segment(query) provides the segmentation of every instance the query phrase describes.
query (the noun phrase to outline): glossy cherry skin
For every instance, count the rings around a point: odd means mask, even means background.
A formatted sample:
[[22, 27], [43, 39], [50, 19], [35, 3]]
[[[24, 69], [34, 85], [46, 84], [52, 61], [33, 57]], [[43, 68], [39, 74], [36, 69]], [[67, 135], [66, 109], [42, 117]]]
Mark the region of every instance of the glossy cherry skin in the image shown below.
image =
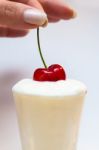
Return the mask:
[[40, 68], [36, 69], [33, 75], [33, 79], [37, 81], [55, 81], [62, 80], [66, 80], [66, 75], [64, 70], [63, 67], [57, 64], [54, 64], [52, 65], [47, 68]]

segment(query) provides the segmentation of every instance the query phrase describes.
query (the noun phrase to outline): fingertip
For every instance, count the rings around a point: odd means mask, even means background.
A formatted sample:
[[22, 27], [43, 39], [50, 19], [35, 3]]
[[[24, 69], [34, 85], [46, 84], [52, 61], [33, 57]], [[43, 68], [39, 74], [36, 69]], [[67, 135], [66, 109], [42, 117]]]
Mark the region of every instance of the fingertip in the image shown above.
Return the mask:
[[77, 13], [74, 9], [73, 12], [72, 18], [76, 18], [77, 17]]
[[64, 8], [64, 11], [62, 15], [61, 13], [62, 19], [67, 20], [72, 19], [77, 17], [77, 13], [74, 9]]
[[72, 20], [72, 18], [76, 18], [77, 16], [77, 12], [73, 7], [68, 4], [65, 3], [64, 7], [65, 5], [65, 12], [66, 10], [68, 15], [66, 16], [69, 16]]
[[42, 27], [46, 27], [48, 24], [48, 19], [45, 19], [47, 20], [43, 23], [45, 24], [42, 24]]

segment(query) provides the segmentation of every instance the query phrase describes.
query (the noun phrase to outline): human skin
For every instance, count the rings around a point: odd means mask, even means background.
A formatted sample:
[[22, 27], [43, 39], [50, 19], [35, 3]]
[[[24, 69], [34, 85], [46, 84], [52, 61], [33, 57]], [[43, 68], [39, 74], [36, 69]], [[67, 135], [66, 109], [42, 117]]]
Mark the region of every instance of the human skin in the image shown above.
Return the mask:
[[[73, 8], [68, 5], [62, 0], [0, 0], [0, 37], [12, 37], [25, 36], [29, 31], [29, 29], [33, 29], [38, 27], [39, 26], [46, 26], [48, 22], [53, 22], [53, 23], [57, 22], [61, 20], [68, 20], [73, 18], [77, 15], [76, 14]], [[34, 11], [34, 14], [32, 14], [32, 20], [28, 19], [26, 15], [27, 15], [26, 10], [30, 10]], [[29, 11], [28, 16], [29, 18], [32, 12], [30, 12]]]

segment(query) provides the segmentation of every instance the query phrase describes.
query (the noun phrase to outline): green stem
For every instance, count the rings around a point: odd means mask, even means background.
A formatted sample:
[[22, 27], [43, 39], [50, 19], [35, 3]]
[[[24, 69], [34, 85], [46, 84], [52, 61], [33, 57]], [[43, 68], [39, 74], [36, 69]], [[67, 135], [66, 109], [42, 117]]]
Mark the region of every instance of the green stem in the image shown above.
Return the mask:
[[37, 40], [39, 53], [42, 61], [45, 68], [47, 68], [47, 66], [43, 57], [40, 45], [39, 30], [39, 28], [37, 28]]

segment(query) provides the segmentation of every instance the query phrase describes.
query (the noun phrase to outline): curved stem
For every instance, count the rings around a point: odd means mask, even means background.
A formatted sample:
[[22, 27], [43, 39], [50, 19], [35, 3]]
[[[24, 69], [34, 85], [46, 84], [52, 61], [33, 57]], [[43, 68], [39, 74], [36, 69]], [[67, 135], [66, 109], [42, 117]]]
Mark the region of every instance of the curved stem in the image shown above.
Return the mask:
[[39, 53], [42, 61], [45, 68], [47, 68], [47, 66], [43, 57], [40, 45], [39, 30], [39, 28], [37, 28], [37, 40]]

